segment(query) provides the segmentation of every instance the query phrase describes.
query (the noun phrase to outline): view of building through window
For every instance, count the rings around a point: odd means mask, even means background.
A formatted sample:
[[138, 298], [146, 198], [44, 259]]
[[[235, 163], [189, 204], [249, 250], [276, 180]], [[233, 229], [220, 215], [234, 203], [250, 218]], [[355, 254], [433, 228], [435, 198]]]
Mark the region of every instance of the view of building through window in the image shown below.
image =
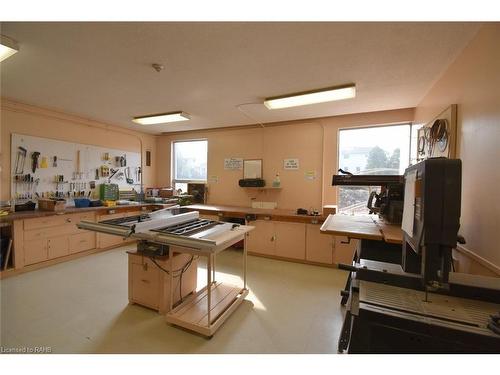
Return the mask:
[[[411, 128], [410, 124], [350, 129], [339, 130], [339, 143], [338, 166], [345, 171], [355, 174], [370, 175], [394, 175], [403, 174], [410, 161], [410, 146]], [[368, 213], [366, 206], [371, 191], [380, 190], [380, 186], [338, 186], [338, 212], [351, 214]]]
[[185, 193], [187, 190], [187, 182], [198, 182], [207, 180], [207, 150], [208, 142], [205, 140], [195, 140], [193, 141], [181, 141], [173, 142], [173, 182], [175, 190], [180, 189]]

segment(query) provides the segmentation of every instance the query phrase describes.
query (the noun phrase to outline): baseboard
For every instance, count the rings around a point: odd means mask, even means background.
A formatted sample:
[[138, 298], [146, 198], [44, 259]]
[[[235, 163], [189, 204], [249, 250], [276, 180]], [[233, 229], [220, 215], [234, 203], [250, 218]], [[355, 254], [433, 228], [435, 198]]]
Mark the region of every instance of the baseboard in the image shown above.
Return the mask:
[[284, 257], [272, 255], [264, 254], [253, 252], [248, 251], [248, 255], [278, 260], [304, 264], [313, 265], [330, 268], [338, 268], [337, 264], [329, 264], [299, 259], [293, 258]]
[[457, 252], [466, 257], [471, 261], [477, 263], [479, 266], [484, 268], [498, 276], [500, 276], [500, 268], [491, 262], [474, 252], [462, 245], [458, 245], [456, 249]]

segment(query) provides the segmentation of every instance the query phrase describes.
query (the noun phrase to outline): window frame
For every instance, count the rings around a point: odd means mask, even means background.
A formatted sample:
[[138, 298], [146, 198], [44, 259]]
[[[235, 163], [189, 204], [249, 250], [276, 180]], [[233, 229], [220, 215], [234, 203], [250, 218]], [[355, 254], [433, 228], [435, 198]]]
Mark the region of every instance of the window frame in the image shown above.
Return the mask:
[[[197, 138], [195, 139], [189, 139], [175, 140], [171, 141], [171, 172], [170, 174], [172, 187], [175, 188], [176, 183], [207, 183], [208, 177], [208, 138]], [[175, 162], [176, 164], [175, 151], [175, 143], [192, 142], [198, 142], [203, 141], [207, 142], [207, 174], [205, 179], [199, 179], [201, 180], [193, 179], [175, 179], [176, 171], [176, 167]]]

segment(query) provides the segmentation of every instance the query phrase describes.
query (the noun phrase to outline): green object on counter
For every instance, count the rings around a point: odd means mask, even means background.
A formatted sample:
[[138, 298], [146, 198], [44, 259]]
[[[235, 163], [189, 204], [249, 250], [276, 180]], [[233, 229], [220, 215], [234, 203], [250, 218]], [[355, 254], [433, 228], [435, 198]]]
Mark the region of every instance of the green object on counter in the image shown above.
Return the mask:
[[191, 197], [189, 196], [185, 197], [180, 197], [178, 201], [178, 203], [180, 206], [184, 206], [192, 204], [191, 203]]
[[118, 184], [100, 184], [99, 189], [99, 196], [100, 200], [118, 200], [119, 198], [119, 189]]

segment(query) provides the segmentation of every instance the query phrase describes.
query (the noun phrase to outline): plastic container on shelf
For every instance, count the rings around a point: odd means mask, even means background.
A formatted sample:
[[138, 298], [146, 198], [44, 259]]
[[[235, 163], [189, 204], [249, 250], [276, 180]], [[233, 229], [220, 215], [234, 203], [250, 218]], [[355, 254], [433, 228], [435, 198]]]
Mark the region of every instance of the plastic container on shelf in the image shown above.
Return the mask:
[[85, 208], [90, 206], [90, 200], [86, 198], [75, 198], [74, 201], [75, 207], [78, 208]]
[[280, 180], [279, 173], [276, 173], [276, 175], [272, 183], [272, 187], [277, 188], [281, 187], [280, 186]]

